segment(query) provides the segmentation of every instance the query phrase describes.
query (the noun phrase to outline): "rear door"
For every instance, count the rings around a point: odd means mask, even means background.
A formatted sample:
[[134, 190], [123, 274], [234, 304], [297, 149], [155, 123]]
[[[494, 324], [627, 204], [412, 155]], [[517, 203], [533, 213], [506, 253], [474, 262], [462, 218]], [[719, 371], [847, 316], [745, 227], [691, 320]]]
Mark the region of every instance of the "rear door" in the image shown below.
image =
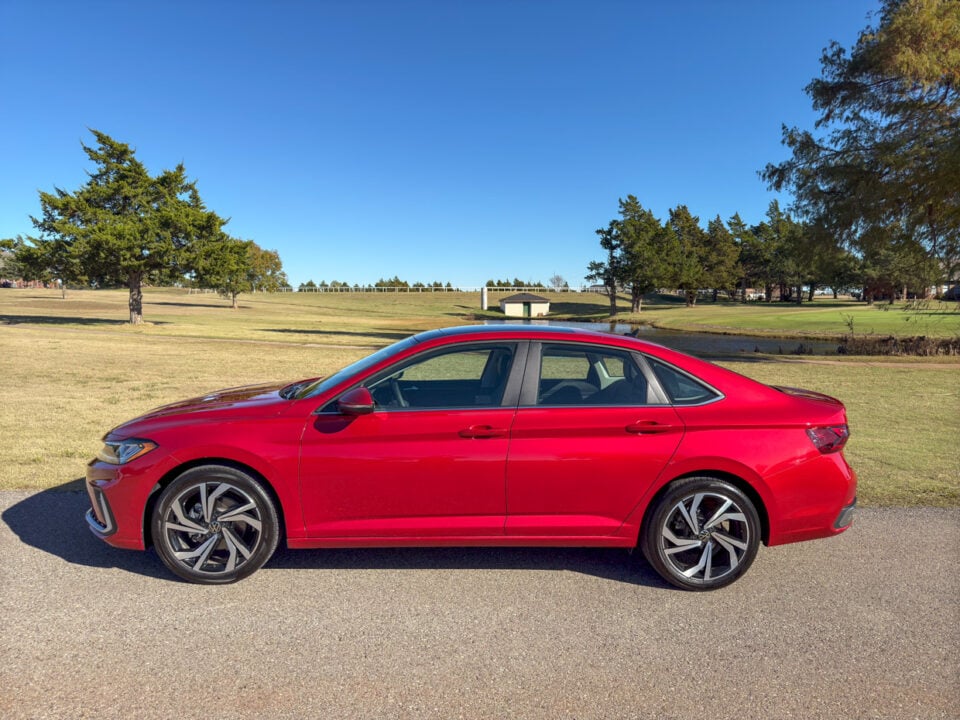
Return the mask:
[[587, 343], [545, 343], [532, 343], [519, 406], [513, 425], [507, 468], [507, 535], [562, 537], [608, 536], [617, 530], [670, 459], [683, 436], [683, 424], [656, 383], [649, 383], [646, 369], [637, 355], [625, 350]]

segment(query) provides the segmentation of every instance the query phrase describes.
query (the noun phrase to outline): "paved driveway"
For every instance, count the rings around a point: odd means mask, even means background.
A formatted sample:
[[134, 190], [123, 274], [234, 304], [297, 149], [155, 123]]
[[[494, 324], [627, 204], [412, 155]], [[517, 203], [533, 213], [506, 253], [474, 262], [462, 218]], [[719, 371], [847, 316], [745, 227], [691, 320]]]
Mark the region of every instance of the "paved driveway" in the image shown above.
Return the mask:
[[960, 718], [960, 511], [922, 509], [862, 510], [853, 529], [839, 538], [763, 550], [747, 576], [726, 590], [708, 594], [683, 593], [663, 585], [639, 557], [609, 550], [439, 549], [280, 552], [264, 569], [237, 585], [209, 589], [172, 580], [153, 555], [112, 549], [92, 537], [81, 520], [86, 498], [75, 492], [0, 493], [0, 607], [0, 716], [7, 718], [427, 717], [432, 718]]

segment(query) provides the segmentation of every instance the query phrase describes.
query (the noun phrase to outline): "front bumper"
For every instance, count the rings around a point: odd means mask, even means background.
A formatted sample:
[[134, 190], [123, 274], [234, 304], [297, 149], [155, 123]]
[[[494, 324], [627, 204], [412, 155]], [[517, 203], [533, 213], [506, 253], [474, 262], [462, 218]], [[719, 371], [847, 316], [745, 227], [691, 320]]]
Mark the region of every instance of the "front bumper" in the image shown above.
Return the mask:
[[106, 495], [100, 488], [88, 483], [86, 487], [91, 504], [91, 508], [84, 515], [89, 528], [93, 534], [103, 540], [115, 534], [117, 530], [116, 521]]
[[145, 548], [145, 514], [150, 496], [157, 489], [167, 458], [154, 456], [157, 450], [150, 454], [150, 460], [163, 460], [163, 463], [135, 461], [124, 465], [114, 465], [95, 460], [88, 464], [86, 475], [86, 488], [91, 507], [85, 514], [85, 520], [91, 532], [106, 543], [116, 547], [141, 550]]

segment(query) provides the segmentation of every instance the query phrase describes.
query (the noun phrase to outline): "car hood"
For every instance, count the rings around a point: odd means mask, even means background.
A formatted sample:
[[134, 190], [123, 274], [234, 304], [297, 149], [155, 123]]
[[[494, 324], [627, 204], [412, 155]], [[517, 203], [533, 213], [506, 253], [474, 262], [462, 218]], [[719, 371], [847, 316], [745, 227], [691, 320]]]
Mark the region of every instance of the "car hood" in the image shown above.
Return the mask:
[[154, 409], [111, 430], [108, 436], [117, 435], [129, 436], [174, 419], [183, 420], [186, 416], [195, 415], [198, 419], [223, 419], [228, 416], [251, 417], [274, 415], [287, 405], [288, 401], [282, 398], [279, 391], [290, 383], [271, 383], [231, 388], [217, 391], [198, 397], [177, 402]]

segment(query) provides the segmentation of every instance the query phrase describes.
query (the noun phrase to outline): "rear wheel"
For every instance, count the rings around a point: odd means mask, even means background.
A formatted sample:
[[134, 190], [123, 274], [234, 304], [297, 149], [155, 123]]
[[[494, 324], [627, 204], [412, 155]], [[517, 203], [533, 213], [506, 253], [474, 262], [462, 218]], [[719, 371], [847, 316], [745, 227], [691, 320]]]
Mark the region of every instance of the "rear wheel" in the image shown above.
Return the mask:
[[152, 530], [156, 551], [163, 562], [173, 573], [188, 581], [204, 584], [222, 584], [236, 581], [255, 572], [271, 557], [278, 543], [279, 523], [274, 504], [261, 485], [246, 473], [234, 468], [216, 465], [208, 465], [190, 469], [179, 476], [161, 493], [152, 520]]
[[641, 549], [653, 568], [667, 581], [684, 589], [700, 591], [716, 589], [732, 583], [745, 573], [755, 558], [760, 542], [760, 523], [756, 508], [745, 494], [730, 482], [708, 477], [694, 477], [675, 482], [648, 513], [642, 532]]

